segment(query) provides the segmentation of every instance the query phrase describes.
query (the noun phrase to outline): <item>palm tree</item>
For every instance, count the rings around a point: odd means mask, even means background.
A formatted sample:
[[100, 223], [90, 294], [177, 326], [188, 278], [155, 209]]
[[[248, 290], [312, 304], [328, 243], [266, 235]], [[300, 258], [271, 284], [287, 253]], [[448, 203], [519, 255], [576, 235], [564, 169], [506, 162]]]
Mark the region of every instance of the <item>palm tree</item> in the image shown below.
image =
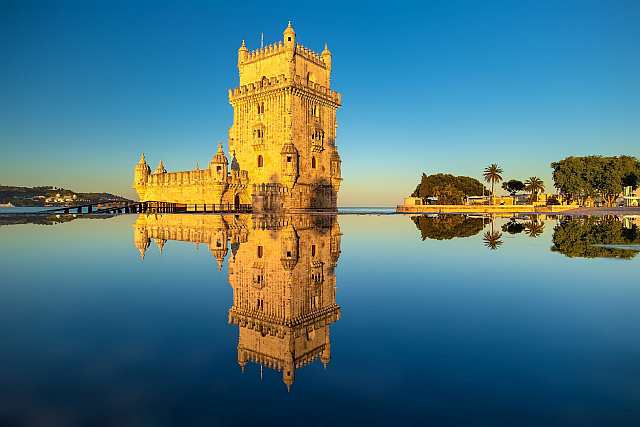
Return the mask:
[[503, 180], [501, 174], [503, 171], [499, 166], [495, 164], [491, 164], [491, 165], [485, 168], [483, 175], [485, 181], [491, 184], [491, 196], [493, 202], [494, 194], [494, 184]]
[[533, 176], [525, 181], [525, 190], [531, 193], [531, 201], [537, 201], [537, 192], [544, 192], [544, 183], [540, 178]]

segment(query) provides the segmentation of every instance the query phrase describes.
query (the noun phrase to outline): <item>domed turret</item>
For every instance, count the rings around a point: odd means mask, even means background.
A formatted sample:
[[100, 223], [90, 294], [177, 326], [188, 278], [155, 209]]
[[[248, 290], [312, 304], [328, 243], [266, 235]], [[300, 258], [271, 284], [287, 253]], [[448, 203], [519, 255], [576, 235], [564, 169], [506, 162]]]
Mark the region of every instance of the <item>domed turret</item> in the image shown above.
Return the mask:
[[331, 155], [330, 160], [330, 165], [331, 183], [333, 188], [336, 193], [339, 191], [340, 185], [342, 180], [341, 175], [341, 160], [337, 150], [334, 149]]
[[150, 241], [146, 227], [136, 225], [134, 237], [134, 243], [139, 252], [141, 261], [145, 259], [144, 258], [146, 251], [150, 245]]
[[327, 330], [326, 331], [324, 348], [323, 348], [320, 359], [326, 370], [326, 368], [330, 361], [331, 355], [331, 348], [330, 339], [329, 326], [327, 326]]
[[246, 61], [248, 56], [248, 50], [245, 43], [245, 40], [242, 40], [242, 42], [241, 46], [238, 50], [238, 65], [239, 65]]
[[286, 385], [289, 392], [294, 381], [295, 377], [295, 364], [294, 360], [293, 349], [290, 349], [287, 359], [285, 359], [282, 372], [283, 376], [283, 381]]
[[155, 241], [156, 245], [158, 248], [160, 253], [162, 254], [164, 246], [165, 246], [167, 240], [163, 239], [156, 238]]
[[295, 45], [295, 39], [296, 35], [295, 31], [292, 26], [291, 21], [289, 21], [288, 24], [287, 28], [284, 30], [283, 35], [284, 42], [285, 48], [293, 48]]
[[341, 251], [341, 236], [342, 234], [339, 225], [336, 220], [331, 229], [331, 233], [330, 234], [331, 238], [330, 243], [330, 254], [332, 266], [336, 265], [340, 255]]
[[245, 367], [247, 363], [247, 360], [245, 352], [239, 348], [238, 349], [237, 358], [237, 362], [240, 367], [242, 372], [244, 372]]
[[145, 159], [144, 153], [142, 153], [139, 160], [134, 169], [134, 186], [142, 186], [146, 184], [149, 176], [151, 172], [150, 168]]
[[290, 271], [294, 269], [298, 261], [298, 256], [299, 238], [295, 229], [291, 223], [281, 232], [281, 262], [284, 269]]
[[291, 189], [295, 184], [299, 176], [298, 170], [299, 158], [298, 151], [294, 145], [290, 143], [283, 144], [281, 151], [281, 168], [282, 182]]
[[217, 261], [218, 271], [222, 270], [223, 263], [228, 251], [227, 244], [228, 235], [227, 230], [224, 224], [220, 224], [216, 231], [215, 235], [210, 243], [210, 249]]
[[323, 51], [322, 50], [321, 56], [327, 67], [329, 71], [331, 70], [332, 60], [332, 55], [328, 47], [327, 43], [325, 43]]
[[164, 165], [162, 160], [161, 159], [155, 171], [154, 170], [154, 174], [166, 173], [167, 172]]
[[222, 144], [219, 144], [216, 154], [213, 157], [209, 164], [209, 167], [212, 171], [212, 173], [216, 180], [221, 182], [226, 181], [227, 175], [227, 171], [228, 161], [222, 147]]

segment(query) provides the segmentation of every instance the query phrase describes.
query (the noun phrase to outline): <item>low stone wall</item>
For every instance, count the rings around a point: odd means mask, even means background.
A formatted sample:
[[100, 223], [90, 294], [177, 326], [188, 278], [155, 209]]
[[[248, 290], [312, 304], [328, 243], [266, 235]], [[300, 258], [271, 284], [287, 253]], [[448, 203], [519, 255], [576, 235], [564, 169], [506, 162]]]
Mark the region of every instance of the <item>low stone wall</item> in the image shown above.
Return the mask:
[[409, 206], [399, 205], [395, 211], [399, 213], [540, 213], [561, 212], [577, 208], [576, 206], [556, 205], [545, 206], [523, 205], [425, 205]]

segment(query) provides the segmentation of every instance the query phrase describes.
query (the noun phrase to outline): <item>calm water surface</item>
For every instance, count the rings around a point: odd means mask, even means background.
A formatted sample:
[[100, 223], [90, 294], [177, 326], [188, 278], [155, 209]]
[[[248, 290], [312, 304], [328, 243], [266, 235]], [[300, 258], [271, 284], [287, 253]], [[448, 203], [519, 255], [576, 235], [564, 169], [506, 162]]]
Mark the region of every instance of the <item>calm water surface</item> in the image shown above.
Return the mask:
[[26, 224], [0, 226], [1, 285], [0, 290], [0, 426], [40, 426], [291, 425], [640, 425], [640, 239], [637, 218], [565, 220], [548, 218], [494, 219], [448, 216], [365, 215], [265, 217], [164, 214], [91, 219], [81, 218], [52, 225]]

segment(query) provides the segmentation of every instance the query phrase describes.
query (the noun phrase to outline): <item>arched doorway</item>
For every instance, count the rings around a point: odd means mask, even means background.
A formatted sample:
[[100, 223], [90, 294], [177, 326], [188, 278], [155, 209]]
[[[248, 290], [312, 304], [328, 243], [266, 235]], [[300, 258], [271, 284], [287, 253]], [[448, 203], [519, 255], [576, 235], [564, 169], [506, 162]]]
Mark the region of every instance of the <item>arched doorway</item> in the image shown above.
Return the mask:
[[239, 194], [235, 194], [234, 199], [234, 210], [238, 211], [240, 207], [240, 198]]

